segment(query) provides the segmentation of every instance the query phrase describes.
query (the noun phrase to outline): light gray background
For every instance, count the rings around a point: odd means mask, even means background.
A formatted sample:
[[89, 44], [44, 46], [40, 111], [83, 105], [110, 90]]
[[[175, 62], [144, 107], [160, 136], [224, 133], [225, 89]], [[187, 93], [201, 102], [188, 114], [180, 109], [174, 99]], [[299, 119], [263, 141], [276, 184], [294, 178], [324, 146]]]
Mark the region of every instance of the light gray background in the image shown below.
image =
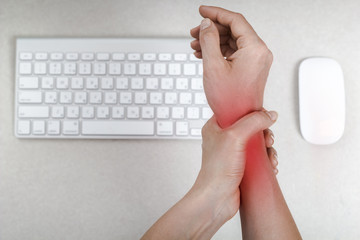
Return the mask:
[[[276, 136], [275, 146], [279, 153], [279, 181], [287, 201], [304, 239], [360, 239], [360, 39], [360, 2], [356, 0], [328, 0], [268, 1], [264, 0], [232, 1], [157, 1], [153, 0], [103, 1], [88, 0], [42, 1], [0, 0], [0, 210], [0, 239], [137, 239], [150, 227], [152, 223], [185, 194], [194, 181], [200, 166], [201, 152], [201, 141], [47, 140], [18, 140], [13, 135], [15, 37], [73, 37], [124, 37], [189, 36], [189, 30], [201, 21], [197, 8], [201, 4], [217, 5], [243, 13], [275, 55], [265, 94], [265, 107], [279, 111], [279, 120], [273, 128]], [[345, 79], [347, 112], [345, 134], [339, 142], [330, 146], [316, 146], [306, 143], [300, 135], [298, 116], [297, 71], [300, 61], [309, 56], [328, 56], [337, 60], [343, 68]], [[240, 239], [241, 232], [238, 214], [215, 235], [213, 239]]]

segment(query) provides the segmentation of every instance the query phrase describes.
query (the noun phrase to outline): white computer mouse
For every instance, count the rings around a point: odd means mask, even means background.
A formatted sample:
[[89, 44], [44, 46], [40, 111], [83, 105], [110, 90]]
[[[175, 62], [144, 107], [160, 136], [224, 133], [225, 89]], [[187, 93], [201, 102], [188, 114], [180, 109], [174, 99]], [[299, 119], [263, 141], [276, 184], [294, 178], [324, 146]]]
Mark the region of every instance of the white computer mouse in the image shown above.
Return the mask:
[[322, 145], [336, 143], [343, 135], [345, 123], [345, 94], [343, 73], [339, 63], [330, 58], [320, 57], [313, 57], [302, 61], [299, 68], [299, 99], [300, 125], [301, 133], [305, 140], [313, 144], [320, 144]]

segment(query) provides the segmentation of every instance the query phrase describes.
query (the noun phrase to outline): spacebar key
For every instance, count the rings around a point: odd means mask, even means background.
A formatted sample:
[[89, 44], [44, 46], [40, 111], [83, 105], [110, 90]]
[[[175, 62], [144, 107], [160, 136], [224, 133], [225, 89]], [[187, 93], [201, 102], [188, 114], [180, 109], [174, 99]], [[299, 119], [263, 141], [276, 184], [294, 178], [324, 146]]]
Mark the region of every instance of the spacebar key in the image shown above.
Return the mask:
[[154, 121], [82, 121], [82, 134], [87, 135], [154, 135]]

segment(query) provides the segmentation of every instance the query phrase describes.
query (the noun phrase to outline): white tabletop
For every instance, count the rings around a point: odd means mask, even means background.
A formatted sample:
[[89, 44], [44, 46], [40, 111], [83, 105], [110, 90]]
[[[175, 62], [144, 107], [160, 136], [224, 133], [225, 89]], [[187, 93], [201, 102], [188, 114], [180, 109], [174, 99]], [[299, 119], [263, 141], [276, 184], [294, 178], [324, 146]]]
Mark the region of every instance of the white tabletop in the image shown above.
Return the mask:
[[[0, 239], [135, 239], [140, 237], [158, 217], [183, 196], [193, 184], [200, 166], [201, 156], [201, 141], [108, 140], [19, 140], [13, 135], [15, 38], [20, 37], [184, 37], [189, 36], [189, 30], [201, 21], [197, 8], [203, 1], [130, 0], [114, 1], [79, 0], [75, 1], [41, 1], [1, 0], [0, 7], [0, 230]], [[279, 111], [279, 120], [273, 128], [280, 162], [278, 178], [284, 194], [304, 239], [360, 239], [360, 233], [360, 111], [360, 2], [356, 0], [337, 1], [333, 0], [269, 1], [221, 1], [221, 6], [243, 13], [275, 55], [265, 94], [265, 107]], [[327, 56], [336, 59], [342, 66], [345, 78], [347, 112], [345, 133], [340, 141], [330, 146], [317, 146], [309, 144], [302, 139], [299, 129], [297, 71], [300, 61], [310, 56]], [[240, 239], [241, 231], [238, 214], [226, 224], [212, 239]], [[216, 0], [206, 4], [220, 4]]]

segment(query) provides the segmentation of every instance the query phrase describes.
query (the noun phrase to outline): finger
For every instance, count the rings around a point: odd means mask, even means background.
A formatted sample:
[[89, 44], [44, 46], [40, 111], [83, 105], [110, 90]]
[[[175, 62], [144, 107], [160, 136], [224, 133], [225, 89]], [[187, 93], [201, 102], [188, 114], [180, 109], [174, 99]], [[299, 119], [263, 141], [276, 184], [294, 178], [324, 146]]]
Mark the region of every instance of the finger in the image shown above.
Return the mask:
[[275, 149], [271, 147], [272, 148], [268, 148], [267, 151], [268, 156], [270, 160], [271, 164], [274, 169], [276, 168], [278, 164], [277, 153]]
[[203, 61], [204, 69], [206, 72], [206, 69], [212, 66], [216, 66], [225, 61], [222, 55], [220, 48], [220, 42], [219, 33], [213, 22], [209, 19], [207, 18], [203, 20], [202, 19], [200, 30], [200, 43]]
[[273, 132], [269, 129], [265, 129], [264, 132], [265, 143], [267, 148], [271, 147], [274, 143], [274, 137]]
[[256, 32], [254, 30], [244, 17], [244, 16], [238, 13], [232, 12], [228, 10], [222, 8], [210, 6], [200, 6], [199, 11], [201, 15], [205, 18], [209, 18], [213, 21], [221, 24], [225, 26], [230, 28], [231, 32], [234, 36], [236, 39], [240, 37], [253, 36], [257, 36]]
[[199, 51], [201, 52], [198, 51], [194, 52], [195, 57], [196, 57], [200, 59], [202, 59], [202, 55], [201, 51]]
[[191, 48], [195, 50], [196, 51], [201, 51], [200, 41], [199, 40], [195, 40], [190, 43]]
[[229, 130], [234, 132], [235, 136], [240, 136], [242, 141], [246, 143], [249, 138], [250, 138], [256, 133], [263, 130], [268, 128], [276, 121], [278, 114], [274, 111], [256, 111], [247, 115], [239, 120], [231, 126], [230, 125]]
[[[229, 35], [229, 30], [230, 32], [229, 28], [222, 25], [218, 23], [214, 23], [218, 30], [219, 31], [219, 35], [222, 36]], [[200, 24], [199, 26], [195, 27], [194, 28], [190, 30], [190, 35], [195, 38], [198, 39], [199, 39], [200, 28]]]

